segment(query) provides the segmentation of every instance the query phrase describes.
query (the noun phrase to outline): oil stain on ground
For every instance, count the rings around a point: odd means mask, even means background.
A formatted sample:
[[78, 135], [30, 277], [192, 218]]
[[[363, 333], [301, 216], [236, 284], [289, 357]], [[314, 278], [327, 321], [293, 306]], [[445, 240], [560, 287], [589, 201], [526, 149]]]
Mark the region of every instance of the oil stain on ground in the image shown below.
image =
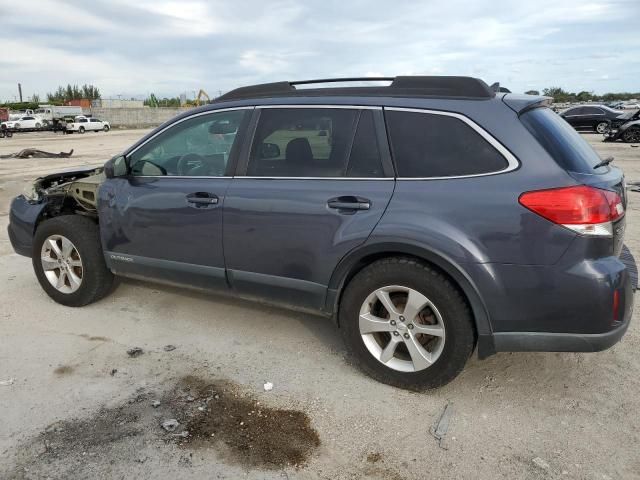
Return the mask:
[[228, 382], [207, 382], [194, 377], [185, 377], [178, 386], [178, 390], [182, 395], [174, 393], [173, 400], [182, 404], [183, 409], [187, 406], [188, 416], [183, 428], [188, 434], [182, 444], [185, 448], [199, 448], [210, 445], [218, 448], [222, 454], [230, 460], [250, 468], [275, 469], [291, 466], [302, 466], [320, 444], [318, 433], [310, 426], [310, 419], [303, 411], [273, 408], [262, 404], [252, 396], [244, 393], [236, 386]]
[[[126, 472], [141, 466], [141, 452], [146, 448], [156, 448], [168, 455], [167, 460], [176, 456], [176, 447], [180, 458], [198, 454], [198, 458], [205, 459], [210, 448], [216, 452], [216, 461], [238, 465], [248, 469], [271, 470], [289, 466], [301, 468], [320, 444], [319, 436], [311, 426], [309, 418], [303, 411], [273, 408], [262, 404], [235, 384], [227, 381], [207, 381], [194, 377], [185, 377], [162, 391], [140, 387], [136, 393], [120, 404], [101, 408], [90, 416], [63, 420], [48, 426], [39, 434], [28, 439], [17, 448], [11, 461], [0, 463], [0, 478], [93, 478], [97, 471]], [[169, 418], [178, 419], [179, 426], [174, 432], [165, 432], [160, 423]], [[63, 374], [69, 373], [66, 366], [56, 368]], [[177, 456], [175, 461], [182, 466]]]

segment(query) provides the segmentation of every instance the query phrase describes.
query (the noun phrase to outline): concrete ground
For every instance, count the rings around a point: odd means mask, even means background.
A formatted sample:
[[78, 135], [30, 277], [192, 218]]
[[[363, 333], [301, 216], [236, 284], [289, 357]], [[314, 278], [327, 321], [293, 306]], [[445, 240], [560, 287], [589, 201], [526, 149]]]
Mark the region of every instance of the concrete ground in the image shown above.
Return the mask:
[[[374, 382], [350, 363], [336, 327], [323, 319], [248, 302], [127, 280], [107, 299], [82, 309], [65, 308], [50, 301], [36, 282], [29, 259], [13, 254], [5, 233], [1, 233], [0, 248], [0, 478], [238, 478], [411, 479], [426, 478], [533, 479], [537, 478], [608, 479], [640, 478], [640, 307], [622, 343], [598, 354], [502, 353], [483, 361], [472, 358], [459, 378], [440, 390], [422, 394], [406, 392]], [[138, 130], [63, 136], [41, 133], [16, 135], [13, 139], [0, 139], [0, 155], [31, 147], [54, 151], [75, 150], [70, 159], [0, 160], [0, 228], [5, 232], [10, 199], [38, 175], [81, 165], [98, 165], [146, 133]], [[630, 181], [640, 180], [640, 149], [626, 144], [603, 144], [596, 135], [585, 135], [603, 157], [614, 155]], [[640, 193], [630, 193], [626, 239], [631, 251], [640, 259]], [[449, 430], [439, 444], [430, 432], [449, 403]], [[172, 434], [164, 431], [159, 425], [169, 418], [181, 423]], [[126, 350], [141, 346], [143, 354], [131, 358]], [[187, 428], [198, 438], [179, 436]], [[274, 383], [272, 391], [264, 391], [264, 382]]]

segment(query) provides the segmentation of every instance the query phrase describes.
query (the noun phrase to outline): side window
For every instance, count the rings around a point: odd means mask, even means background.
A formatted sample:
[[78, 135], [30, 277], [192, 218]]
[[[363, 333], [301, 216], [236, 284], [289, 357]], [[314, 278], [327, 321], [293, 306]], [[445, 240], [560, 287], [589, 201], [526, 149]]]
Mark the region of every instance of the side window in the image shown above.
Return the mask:
[[388, 111], [385, 113], [393, 155], [398, 171], [398, 177], [442, 177], [472, 175], [496, 172], [506, 168], [509, 164], [502, 155], [478, 133], [463, 121], [454, 117], [443, 115], [412, 112]]
[[144, 145], [129, 157], [132, 175], [143, 176], [224, 176], [229, 158], [237, 144], [236, 140], [238, 131], [247, 110], [236, 110], [197, 116], [183, 121], [171, 127]]
[[566, 116], [572, 116], [581, 115], [585, 113], [584, 110], [584, 108], [580, 107], [576, 107], [568, 110], [563, 114]]
[[384, 173], [375, 130], [373, 111], [364, 109], [361, 113], [350, 155], [347, 171], [347, 177], [384, 177]]
[[359, 110], [322, 108], [284, 108], [270, 109], [261, 109], [260, 116], [251, 150], [247, 172], [247, 176], [304, 177], [338, 177], [344, 175], [350, 146]]
[[584, 114], [593, 115], [604, 115], [604, 111], [601, 110], [601, 109], [594, 107], [584, 107], [583, 110], [584, 110]]

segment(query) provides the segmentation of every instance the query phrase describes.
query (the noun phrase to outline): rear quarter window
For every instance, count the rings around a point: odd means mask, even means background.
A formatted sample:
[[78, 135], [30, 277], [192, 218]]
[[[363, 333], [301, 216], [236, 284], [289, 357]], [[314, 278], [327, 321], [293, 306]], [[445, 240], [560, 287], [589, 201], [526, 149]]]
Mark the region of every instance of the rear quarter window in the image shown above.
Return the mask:
[[499, 152], [477, 132], [463, 121], [455, 117], [438, 114], [385, 110], [385, 116], [394, 159], [399, 177], [412, 178], [452, 177], [493, 173], [506, 169], [509, 165], [503, 155]]
[[594, 170], [594, 166], [602, 160], [595, 151], [575, 130], [571, 125], [558, 115], [548, 108], [542, 107], [525, 112], [520, 118], [521, 122], [561, 167], [568, 171], [579, 173], [603, 173], [607, 171], [607, 167], [601, 167]]

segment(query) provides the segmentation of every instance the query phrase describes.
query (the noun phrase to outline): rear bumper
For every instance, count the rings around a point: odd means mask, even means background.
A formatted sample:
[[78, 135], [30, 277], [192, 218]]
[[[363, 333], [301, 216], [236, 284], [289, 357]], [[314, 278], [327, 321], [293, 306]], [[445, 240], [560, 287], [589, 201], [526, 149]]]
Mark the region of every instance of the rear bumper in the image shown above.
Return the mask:
[[12, 202], [10, 212], [8, 229], [8, 235], [12, 246], [15, 252], [28, 257], [32, 256], [33, 237], [38, 220], [46, 204], [45, 202], [37, 203], [31, 203], [22, 195], [15, 198]]
[[562, 352], [596, 352], [608, 349], [618, 342], [623, 337], [630, 323], [632, 304], [627, 317], [619, 326], [608, 332], [597, 334], [557, 333], [531, 332], [504, 332], [494, 333], [493, 337], [496, 352], [502, 351], [517, 352], [531, 351]]
[[[499, 291], [487, 290], [498, 283], [483, 282], [479, 289], [489, 291], [491, 295], [485, 296], [494, 332], [479, 339], [479, 355], [481, 359], [500, 351], [596, 352], [610, 348], [622, 338], [628, 328], [632, 316], [634, 300], [634, 291], [637, 287], [638, 275], [634, 258], [625, 246], [619, 258], [614, 256], [595, 260], [584, 260], [568, 268], [540, 267], [495, 266], [489, 270], [496, 279], [501, 279]], [[614, 298], [617, 294], [617, 313], [613, 313], [616, 305]]]

